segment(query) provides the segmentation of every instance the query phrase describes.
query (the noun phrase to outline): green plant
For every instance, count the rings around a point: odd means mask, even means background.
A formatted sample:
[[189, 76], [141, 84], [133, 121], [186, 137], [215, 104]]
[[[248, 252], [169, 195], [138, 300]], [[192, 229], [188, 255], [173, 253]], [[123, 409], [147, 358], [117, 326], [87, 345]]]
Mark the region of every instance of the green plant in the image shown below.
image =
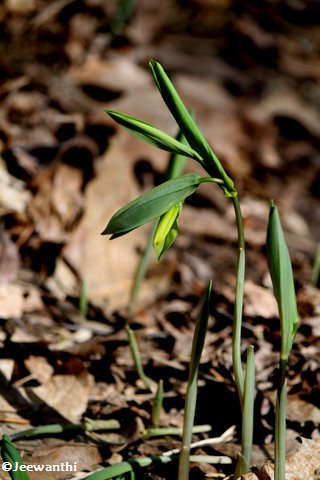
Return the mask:
[[120, 424], [117, 419], [99, 420], [95, 420], [85, 417], [82, 423], [76, 424], [71, 423], [42, 425], [30, 428], [10, 435], [10, 439], [14, 441], [26, 438], [30, 438], [37, 437], [43, 435], [54, 434], [58, 434], [68, 432], [89, 432], [105, 430], [115, 430], [120, 429]]
[[157, 390], [155, 396], [153, 404], [152, 413], [152, 426], [155, 427], [155, 428], [159, 426], [160, 420], [160, 416], [162, 408], [163, 402], [163, 380], [160, 380], [158, 384]]
[[198, 373], [200, 361], [205, 339], [208, 324], [209, 310], [209, 305], [211, 293], [211, 282], [210, 282], [205, 293], [202, 309], [196, 326], [193, 338], [187, 390], [185, 404], [183, 432], [182, 446], [179, 459], [179, 465], [178, 480], [188, 480], [189, 476], [189, 462], [190, 448], [195, 412], [196, 408], [197, 392]]
[[[233, 362], [235, 381], [243, 414], [245, 415], [244, 402], [244, 376], [241, 360], [241, 333], [245, 264], [245, 247], [243, 223], [238, 195], [233, 183], [186, 108], [162, 66], [152, 59], [150, 66], [154, 79], [162, 97], [177, 123], [186, 140], [187, 144], [175, 139], [152, 125], [128, 115], [112, 111], [106, 111], [116, 122], [129, 130], [132, 134], [153, 145], [170, 152], [192, 158], [202, 165], [210, 177], [201, 177], [195, 174], [189, 174], [175, 179], [169, 180], [138, 197], [115, 213], [102, 233], [109, 234], [114, 238], [125, 234], [149, 221], [157, 219], [162, 216], [154, 232], [154, 242], [160, 255], [170, 246], [177, 232], [177, 225], [176, 221], [186, 198], [194, 192], [201, 183], [206, 182], [216, 183], [222, 190], [225, 196], [230, 198], [233, 204], [236, 219], [238, 238], [237, 274], [232, 345]], [[249, 390], [253, 396], [254, 387]], [[250, 420], [244, 419], [244, 424]], [[241, 467], [240, 473], [245, 473]], [[246, 441], [247, 446], [251, 443]]]
[[277, 301], [280, 319], [281, 335], [281, 347], [277, 396], [275, 418], [275, 480], [285, 480], [285, 459], [286, 437], [286, 371], [288, 359], [297, 330], [298, 326], [298, 316], [291, 261], [283, 232], [277, 208], [272, 201], [270, 207], [267, 239], [268, 261], [274, 292]]
[[134, 11], [136, 3], [136, 0], [120, 0], [118, 7], [112, 19], [111, 24], [111, 31], [114, 36], [117, 36], [121, 34]]
[[88, 283], [85, 279], [81, 286], [80, 294], [79, 299], [79, 310], [82, 321], [85, 321], [87, 317], [88, 312], [89, 294], [89, 288]]
[[[147, 270], [149, 264], [153, 246], [153, 239], [158, 223], [158, 218], [153, 223], [149, 233], [145, 248], [141, 256], [136, 269], [131, 289], [127, 311], [129, 318], [134, 314], [139, 291]], [[185, 163], [185, 157], [179, 154], [172, 153], [169, 157], [164, 179], [168, 180], [176, 178], [181, 174]], [[180, 131], [175, 139], [183, 143], [187, 143], [182, 133]]]
[[23, 462], [19, 453], [19, 452], [7, 434], [4, 434], [2, 438], [1, 447], [1, 456], [4, 462], [8, 462], [12, 465], [12, 469], [9, 472], [10, 476], [12, 480], [29, 480], [29, 477], [27, 473], [16, 468], [17, 465], [23, 465]]
[[253, 346], [249, 346], [247, 353], [246, 372], [245, 376], [244, 393], [243, 406], [242, 427], [241, 452], [236, 467], [235, 478], [239, 477], [243, 471], [249, 471], [250, 467], [253, 435], [254, 417], [254, 395], [255, 375], [254, 352]]
[[141, 360], [140, 354], [136, 339], [134, 333], [128, 324], [127, 324], [125, 328], [127, 332], [128, 336], [131, 355], [133, 359], [135, 366], [137, 372], [139, 377], [143, 383], [145, 387], [151, 391], [152, 391], [152, 386], [154, 383], [152, 379], [150, 378], [145, 374]]

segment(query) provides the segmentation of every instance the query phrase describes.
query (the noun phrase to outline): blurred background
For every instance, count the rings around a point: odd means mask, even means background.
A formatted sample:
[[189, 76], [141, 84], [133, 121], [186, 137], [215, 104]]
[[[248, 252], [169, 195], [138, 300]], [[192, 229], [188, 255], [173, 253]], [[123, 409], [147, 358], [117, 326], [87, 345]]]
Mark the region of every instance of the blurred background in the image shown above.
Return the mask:
[[[147, 120], [174, 135], [176, 128], [152, 82], [148, 69], [149, 58], [156, 58], [165, 66], [188, 106], [193, 110], [199, 124], [240, 190], [246, 224], [249, 247], [249, 276], [261, 281], [259, 250], [263, 247], [269, 198], [274, 198], [285, 213], [284, 220], [300, 274], [309, 276], [315, 240], [319, 240], [319, 108], [320, 104], [319, 65], [320, 32], [318, 23], [319, 5], [317, 1], [290, 0], [261, 2], [223, 0], [155, 1], [51, 0], [5, 0], [0, 7], [1, 36], [0, 50], [1, 101], [0, 114], [1, 165], [4, 187], [1, 207], [3, 231], [14, 266], [8, 275], [14, 278], [21, 266], [39, 275], [63, 296], [75, 295], [84, 279], [89, 283], [92, 298], [105, 307], [116, 308], [124, 306], [139, 248], [146, 235], [142, 230], [116, 242], [109, 242], [99, 234], [114, 211], [141, 191], [159, 181], [165, 168], [166, 154], [133, 139], [119, 130], [103, 112], [103, 108], [114, 108]], [[218, 255], [198, 273], [192, 270], [190, 281], [220, 275], [220, 266], [225, 275], [234, 253], [227, 250], [235, 238], [232, 210], [219, 191], [204, 186], [182, 218], [181, 255], [186, 256], [192, 242], [188, 264], [197, 262], [193, 237], [208, 238]], [[163, 278], [175, 272], [169, 253], [164, 267], [158, 266], [153, 273], [161, 291], [169, 286]], [[150, 298], [154, 291], [152, 285], [142, 298]], [[196, 169], [193, 161], [186, 170]], [[195, 206], [202, 208], [198, 216], [195, 210]]]

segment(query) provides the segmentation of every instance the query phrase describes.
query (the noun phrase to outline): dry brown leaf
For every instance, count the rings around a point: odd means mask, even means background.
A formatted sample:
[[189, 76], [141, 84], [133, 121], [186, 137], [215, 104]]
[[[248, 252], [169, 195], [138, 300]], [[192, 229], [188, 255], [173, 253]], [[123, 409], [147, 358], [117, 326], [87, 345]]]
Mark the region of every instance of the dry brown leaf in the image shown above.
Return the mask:
[[70, 77], [81, 84], [86, 84], [95, 85], [106, 89], [110, 89], [116, 92], [121, 91], [133, 90], [147, 86], [151, 83], [151, 77], [146, 71], [135, 64], [129, 58], [120, 56], [111, 57], [106, 59], [102, 59], [95, 55], [89, 55], [81, 66], [75, 65], [69, 70]]
[[4, 318], [18, 318], [22, 316], [23, 308], [23, 295], [21, 287], [19, 285], [11, 284], [0, 284], [0, 306], [1, 316]]
[[[71, 264], [88, 283], [90, 291], [90, 300], [98, 303], [108, 309], [121, 308], [127, 304], [133, 276], [138, 260], [137, 247], [143, 248], [146, 241], [146, 233], [150, 227], [140, 228], [121, 238], [111, 241], [105, 236], [101, 236], [102, 231], [116, 210], [134, 198], [138, 193], [132, 173], [133, 161], [139, 157], [139, 152], [143, 152], [144, 146], [139, 145], [139, 151], [135, 146], [134, 140], [125, 132], [119, 131], [106, 155], [99, 162], [97, 166], [97, 176], [90, 184], [86, 190], [86, 207], [84, 215], [69, 244], [64, 250], [64, 255]], [[166, 288], [168, 277], [171, 273], [170, 268], [164, 273], [162, 265], [156, 270], [160, 273], [153, 280], [152, 284], [145, 282], [141, 291], [141, 303], [148, 302]]]
[[33, 389], [33, 393], [37, 395], [41, 400], [54, 409], [67, 420], [75, 423], [79, 422], [81, 415], [86, 411], [92, 380], [92, 376], [87, 373], [89, 372], [84, 371], [79, 376], [71, 375], [54, 375], [49, 382]]
[[0, 283], [0, 309], [2, 318], [20, 318], [24, 312], [29, 312], [40, 309], [43, 307], [42, 301], [39, 292], [35, 287], [21, 284], [11, 283]]
[[3, 358], [4, 359], [0, 359], [0, 371], [3, 376], [4, 374], [5, 379], [9, 382], [10, 382], [14, 368], [15, 363], [13, 359], [9, 359]]
[[11, 212], [24, 213], [27, 205], [31, 197], [30, 192], [26, 190], [25, 183], [9, 174], [2, 159], [0, 159], [0, 212], [2, 215]]
[[[319, 478], [320, 460], [320, 440], [313, 440], [301, 438], [301, 441], [295, 441], [294, 451], [286, 457], [286, 480], [316, 480]], [[262, 480], [273, 480], [274, 476], [274, 465], [270, 462], [265, 463], [258, 472], [256, 471], [258, 478]], [[251, 474], [246, 474], [241, 477], [244, 480], [251, 480], [252, 478]]]
[[[287, 397], [287, 413], [286, 415], [287, 419], [293, 422], [298, 422], [303, 426], [308, 420], [316, 424], [320, 424], [320, 410], [316, 406], [311, 403], [304, 400], [297, 394], [289, 394]], [[269, 393], [265, 393], [275, 406], [276, 398], [276, 392], [268, 392]]]
[[24, 362], [27, 368], [33, 376], [35, 378], [42, 384], [47, 383], [53, 375], [54, 369], [48, 362], [48, 361], [45, 357], [37, 356], [30, 355]]
[[225, 218], [213, 211], [207, 209], [195, 208], [184, 206], [179, 224], [182, 232], [193, 233], [199, 235], [205, 235], [220, 239], [231, 241], [236, 241], [236, 231], [233, 225]]
[[20, 263], [20, 259], [18, 253], [17, 245], [13, 242], [10, 237], [5, 231], [0, 234], [0, 282], [3, 283], [14, 281], [17, 277]]
[[55, 212], [58, 216], [66, 230], [69, 231], [77, 220], [81, 214], [83, 203], [83, 197], [81, 192], [82, 182], [82, 172], [77, 168], [71, 167], [67, 165], [60, 164], [57, 169], [54, 176], [53, 181], [51, 194], [52, 206]]
[[[102, 462], [103, 458], [99, 451], [98, 447], [85, 444], [74, 443], [74, 444], [51, 446], [42, 445], [40, 448], [36, 448], [32, 454], [24, 455], [23, 459], [25, 464], [38, 464], [53, 465], [68, 462], [72, 464], [76, 463], [77, 472], [90, 469]], [[49, 480], [61, 480], [74, 476], [68, 472], [64, 472], [29, 472], [30, 480]]]
[[287, 86], [278, 85], [278, 89], [273, 89], [259, 102], [247, 109], [247, 113], [250, 118], [255, 121], [268, 124], [273, 117], [277, 115], [285, 115], [293, 118], [297, 120], [309, 130], [313, 134], [318, 137], [320, 133], [320, 116], [318, 111], [311, 106], [302, 101], [302, 100], [296, 92]]
[[320, 440], [315, 441], [307, 439], [302, 439], [302, 443], [299, 448], [297, 452], [289, 456], [286, 461], [286, 477], [289, 480], [315, 480], [319, 478], [320, 464]]
[[320, 425], [320, 409], [314, 405], [300, 398], [298, 394], [288, 395], [287, 400], [287, 419], [289, 420], [298, 422], [304, 425], [306, 421], [311, 421], [316, 424]]
[[46, 284], [51, 293], [60, 299], [64, 299], [68, 295], [79, 295], [79, 280], [72, 269], [67, 265], [63, 258], [59, 257], [56, 262], [55, 268], [54, 275], [47, 279]]
[[254, 317], [260, 316], [266, 319], [276, 317], [278, 316], [278, 311], [276, 302], [272, 291], [260, 286], [255, 284], [251, 281], [246, 281], [245, 286], [244, 314], [249, 316]]
[[33, 220], [36, 229], [43, 241], [49, 241], [59, 243], [63, 242], [67, 239], [68, 233], [81, 214], [83, 197], [81, 193], [82, 181], [82, 174], [81, 170], [60, 163], [55, 170], [47, 170], [39, 175], [35, 181], [38, 189], [36, 195], [29, 204], [29, 212]]

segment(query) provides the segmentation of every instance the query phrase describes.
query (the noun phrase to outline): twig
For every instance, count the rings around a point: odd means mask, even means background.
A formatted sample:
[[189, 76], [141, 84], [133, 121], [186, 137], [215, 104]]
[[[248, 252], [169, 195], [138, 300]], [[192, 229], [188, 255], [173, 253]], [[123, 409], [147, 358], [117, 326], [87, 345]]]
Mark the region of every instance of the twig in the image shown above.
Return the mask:
[[[231, 441], [233, 438], [236, 427], [234, 425], [230, 427], [219, 437], [215, 437], [206, 439], [200, 441], [194, 442], [190, 444], [190, 448], [194, 448], [217, 444]], [[164, 456], [169, 456], [180, 453], [180, 449], [173, 449], [168, 451], [167, 451], [162, 454]]]

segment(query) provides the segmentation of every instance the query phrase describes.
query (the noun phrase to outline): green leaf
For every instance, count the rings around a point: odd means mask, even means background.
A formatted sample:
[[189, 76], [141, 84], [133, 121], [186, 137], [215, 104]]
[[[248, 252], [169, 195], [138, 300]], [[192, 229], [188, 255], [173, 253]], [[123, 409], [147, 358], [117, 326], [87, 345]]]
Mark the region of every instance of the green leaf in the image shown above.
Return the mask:
[[[165, 179], [167, 180], [171, 179], [176, 178], [181, 175], [183, 169], [185, 164], [186, 160], [185, 156], [179, 154], [173, 153], [170, 156], [165, 174]], [[180, 130], [176, 138], [176, 140], [177, 140], [185, 145], [188, 145], [187, 141], [185, 137]]]
[[202, 163], [201, 156], [187, 144], [179, 141], [148, 123], [131, 116], [121, 113], [109, 110], [104, 111], [115, 121], [130, 131], [130, 133], [148, 143], [164, 150], [189, 157], [194, 159]]
[[203, 181], [202, 177], [191, 173], [175, 179], [169, 180], [141, 195], [116, 212], [112, 217], [102, 234], [111, 234], [114, 238], [130, 231], [154, 219], [159, 217], [169, 210], [173, 206], [183, 201], [194, 192], [198, 185]]
[[235, 191], [233, 182], [227, 174], [205, 138], [198, 127], [188, 110], [184, 104], [175, 88], [161, 64], [152, 59], [149, 64], [156, 84], [162, 97], [189, 143], [192, 148], [197, 151], [204, 161], [207, 170], [210, 175], [214, 176], [216, 175], [223, 180], [224, 185], [222, 187], [228, 196], [235, 196]]
[[12, 464], [13, 469], [9, 472], [10, 476], [13, 480], [29, 480], [29, 476], [28, 476], [27, 472], [18, 470], [14, 471], [16, 467], [16, 464], [23, 465], [23, 460], [22, 460], [18, 450], [12, 442], [10, 438], [7, 434], [4, 434], [2, 439], [1, 446], [1, 456], [4, 462], [8, 462]]
[[136, 0], [120, 0], [118, 8], [111, 22], [111, 32], [115, 35], [120, 35], [124, 29], [126, 24], [129, 20], [134, 10], [136, 4]]
[[175, 240], [178, 233], [178, 225], [177, 221], [180, 215], [182, 208], [182, 203], [180, 202], [179, 204], [175, 205], [168, 210], [160, 219], [153, 237], [153, 247], [155, 248], [157, 255], [157, 260], [160, 260], [161, 256], [168, 250]]
[[275, 296], [277, 301], [281, 326], [281, 358], [287, 360], [297, 331], [298, 325], [298, 316], [292, 269], [290, 258], [282, 228], [280, 218], [277, 208], [272, 201], [270, 208], [267, 239], [268, 263], [272, 281]]

